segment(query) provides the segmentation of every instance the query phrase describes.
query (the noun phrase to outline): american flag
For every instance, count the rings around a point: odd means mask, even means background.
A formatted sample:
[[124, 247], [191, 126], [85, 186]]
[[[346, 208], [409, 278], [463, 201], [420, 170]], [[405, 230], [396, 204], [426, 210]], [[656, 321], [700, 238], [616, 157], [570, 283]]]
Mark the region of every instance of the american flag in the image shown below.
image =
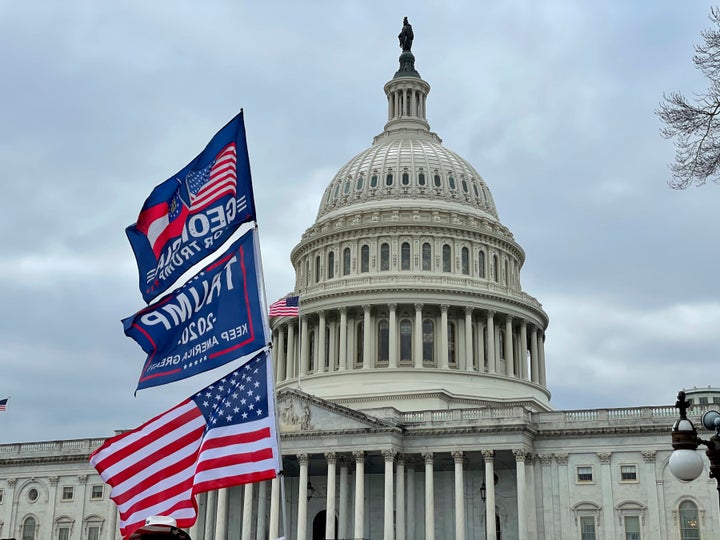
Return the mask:
[[190, 171], [187, 175], [186, 181], [190, 199], [190, 210], [194, 212], [201, 209], [227, 194], [236, 195], [237, 179], [237, 162], [236, 145], [234, 142], [229, 144], [219, 153], [214, 161], [202, 169]]
[[0, 399], [0, 412], [3, 412], [7, 410], [7, 406], [8, 400], [10, 398], [3, 398], [5, 399]]
[[120, 532], [124, 538], [144, 524], [147, 517], [157, 515], [176, 518], [178, 527], [191, 527], [197, 518], [195, 495], [202, 492], [274, 478], [279, 470], [279, 455], [275, 422], [271, 368], [268, 352], [263, 352], [240, 368], [136, 429], [109, 439], [91, 455], [90, 461], [105, 482], [111, 486], [111, 497], [118, 507], [120, 515]]
[[288, 296], [290, 297], [283, 298], [270, 305], [269, 310], [269, 316], [272, 317], [286, 316], [295, 317], [299, 316], [299, 296]]

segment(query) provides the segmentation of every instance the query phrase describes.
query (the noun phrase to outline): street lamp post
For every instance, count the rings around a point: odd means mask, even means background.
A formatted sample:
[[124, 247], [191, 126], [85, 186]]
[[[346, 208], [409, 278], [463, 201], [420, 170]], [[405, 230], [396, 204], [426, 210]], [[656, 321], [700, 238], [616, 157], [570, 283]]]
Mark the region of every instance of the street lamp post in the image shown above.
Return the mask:
[[703, 469], [703, 461], [696, 451], [700, 444], [707, 447], [706, 453], [710, 462], [710, 471], [709, 476], [716, 479], [720, 504], [720, 412], [713, 410], [706, 411], [701, 418], [701, 422], [705, 428], [716, 433], [708, 440], [704, 440], [699, 437], [694, 425], [687, 417], [687, 409], [690, 405], [684, 391], [680, 391], [675, 406], [679, 411], [680, 415], [674, 424], [671, 432], [673, 452], [669, 461], [670, 470], [677, 478], [687, 481], [696, 479], [701, 473]]

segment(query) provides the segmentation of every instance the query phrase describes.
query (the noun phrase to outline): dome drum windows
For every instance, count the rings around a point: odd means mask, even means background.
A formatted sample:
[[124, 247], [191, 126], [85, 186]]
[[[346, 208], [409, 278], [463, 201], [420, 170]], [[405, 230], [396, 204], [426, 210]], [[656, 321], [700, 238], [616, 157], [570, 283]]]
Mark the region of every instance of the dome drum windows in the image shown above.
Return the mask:
[[431, 244], [427, 242], [422, 244], [422, 271], [432, 271], [432, 251]]
[[380, 247], [380, 271], [390, 271], [390, 246], [387, 242], [383, 242]]
[[345, 247], [343, 251], [343, 266], [342, 271], [344, 276], [350, 275], [351, 269], [351, 251], [349, 247]]
[[442, 266], [443, 272], [452, 272], [452, 259], [451, 248], [449, 244], [444, 244], [442, 247]]
[[410, 249], [410, 242], [403, 242], [401, 245], [401, 270], [406, 271], [410, 270], [411, 265], [410, 260], [411, 260]]
[[360, 272], [365, 273], [369, 272], [369, 245], [365, 244], [361, 247], [361, 251]]

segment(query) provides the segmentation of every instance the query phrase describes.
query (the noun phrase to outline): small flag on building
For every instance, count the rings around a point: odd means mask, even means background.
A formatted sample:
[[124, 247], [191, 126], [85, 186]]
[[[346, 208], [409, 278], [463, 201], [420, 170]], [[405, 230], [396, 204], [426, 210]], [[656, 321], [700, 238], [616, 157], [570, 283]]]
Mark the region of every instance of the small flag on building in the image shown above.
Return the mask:
[[299, 316], [299, 296], [290, 296], [279, 300], [270, 305], [269, 312], [269, 317], [277, 317], [284, 316], [295, 317]]
[[90, 457], [90, 461], [105, 482], [111, 486], [111, 498], [117, 505], [120, 515], [120, 531], [124, 539], [143, 525], [149, 516], [160, 515], [174, 518], [181, 529], [195, 524], [197, 513], [196, 493], [271, 479], [277, 477], [280, 456], [278, 448], [273, 395], [272, 368], [268, 353], [263, 352], [230, 374], [139, 427], [106, 440]]
[[9, 398], [3, 398], [5, 399], [0, 399], [0, 412], [3, 412], [7, 410], [7, 405]]

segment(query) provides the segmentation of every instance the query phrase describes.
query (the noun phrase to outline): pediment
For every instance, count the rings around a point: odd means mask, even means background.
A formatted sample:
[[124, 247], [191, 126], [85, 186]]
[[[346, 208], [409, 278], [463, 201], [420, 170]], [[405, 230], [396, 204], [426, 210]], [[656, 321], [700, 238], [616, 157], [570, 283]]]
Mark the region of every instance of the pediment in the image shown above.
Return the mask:
[[277, 397], [277, 415], [280, 433], [284, 435], [306, 433], [376, 431], [394, 431], [398, 429], [395, 425], [312, 395], [308, 394], [296, 389], [288, 388], [279, 391]]

